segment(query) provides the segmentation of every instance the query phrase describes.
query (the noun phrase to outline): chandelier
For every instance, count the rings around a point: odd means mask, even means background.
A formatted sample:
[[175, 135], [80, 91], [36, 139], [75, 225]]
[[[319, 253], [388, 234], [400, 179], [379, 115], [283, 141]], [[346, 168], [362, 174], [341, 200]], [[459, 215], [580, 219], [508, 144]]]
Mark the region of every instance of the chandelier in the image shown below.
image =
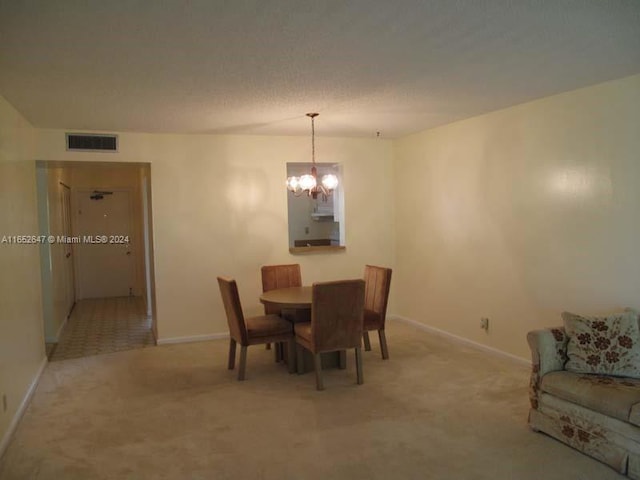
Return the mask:
[[296, 197], [306, 193], [315, 200], [320, 193], [322, 199], [326, 202], [327, 198], [338, 185], [338, 179], [336, 175], [332, 174], [324, 175], [319, 184], [317, 180], [317, 171], [315, 159], [315, 136], [314, 119], [320, 114], [316, 113], [308, 113], [305, 115], [311, 118], [312, 136], [312, 162], [311, 173], [299, 176], [291, 176], [287, 178], [287, 187], [289, 191], [293, 192]]

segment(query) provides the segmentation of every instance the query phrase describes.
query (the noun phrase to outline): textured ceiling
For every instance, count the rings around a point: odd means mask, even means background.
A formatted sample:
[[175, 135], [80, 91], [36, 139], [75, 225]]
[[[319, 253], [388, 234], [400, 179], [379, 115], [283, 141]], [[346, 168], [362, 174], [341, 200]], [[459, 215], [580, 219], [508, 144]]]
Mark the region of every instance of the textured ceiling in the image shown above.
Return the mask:
[[309, 134], [308, 111], [321, 112], [315, 124], [318, 135], [369, 136], [396, 137], [523, 102], [640, 72], [640, 1], [636, 0], [351, 0], [220, 0], [216, 1], [88, 0], [0, 0], [0, 93], [36, 127], [101, 130], [198, 133]]

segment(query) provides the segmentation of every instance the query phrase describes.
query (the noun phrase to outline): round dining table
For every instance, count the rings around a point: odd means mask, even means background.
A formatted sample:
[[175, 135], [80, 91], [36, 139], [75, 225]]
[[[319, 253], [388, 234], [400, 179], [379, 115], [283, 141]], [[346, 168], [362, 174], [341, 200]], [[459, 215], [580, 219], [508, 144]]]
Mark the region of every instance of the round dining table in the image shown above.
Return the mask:
[[260, 301], [262, 304], [275, 306], [281, 309], [310, 309], [312, 302], [312, 286], [302, 286], [300, 287], [293, 287], [271, 290], [263, 293], [260, 297]]

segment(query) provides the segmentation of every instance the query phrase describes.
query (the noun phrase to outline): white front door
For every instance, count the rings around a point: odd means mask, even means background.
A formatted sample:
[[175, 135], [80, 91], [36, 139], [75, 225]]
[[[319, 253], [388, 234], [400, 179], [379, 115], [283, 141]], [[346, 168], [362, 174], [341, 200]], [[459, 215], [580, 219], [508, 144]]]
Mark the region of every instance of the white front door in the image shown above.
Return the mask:
[[131, 295], [134, 284], [134, 255], [132, 237], [132, 213], [131, 192], [126, 190], [95, 189], [77, 191], [76, 236], [80, 242], [76, 244], [77, 250], [78, 292], [80, 298], [95, 298], [125, 296]]

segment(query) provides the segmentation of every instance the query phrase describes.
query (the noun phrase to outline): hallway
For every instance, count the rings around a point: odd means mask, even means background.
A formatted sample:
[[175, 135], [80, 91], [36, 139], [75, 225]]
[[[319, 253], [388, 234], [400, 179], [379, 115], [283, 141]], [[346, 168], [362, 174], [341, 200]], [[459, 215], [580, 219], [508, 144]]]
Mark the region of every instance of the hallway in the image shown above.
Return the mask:
[[77, 302], [58, 343], [50, 357], [50, 361], [55, 361], [101, 354], [147, 347], [155, 345], [151, 327], [151, 319], [146, 316], [143, 297], [114, 297], [110, 298], [85, 299]]

